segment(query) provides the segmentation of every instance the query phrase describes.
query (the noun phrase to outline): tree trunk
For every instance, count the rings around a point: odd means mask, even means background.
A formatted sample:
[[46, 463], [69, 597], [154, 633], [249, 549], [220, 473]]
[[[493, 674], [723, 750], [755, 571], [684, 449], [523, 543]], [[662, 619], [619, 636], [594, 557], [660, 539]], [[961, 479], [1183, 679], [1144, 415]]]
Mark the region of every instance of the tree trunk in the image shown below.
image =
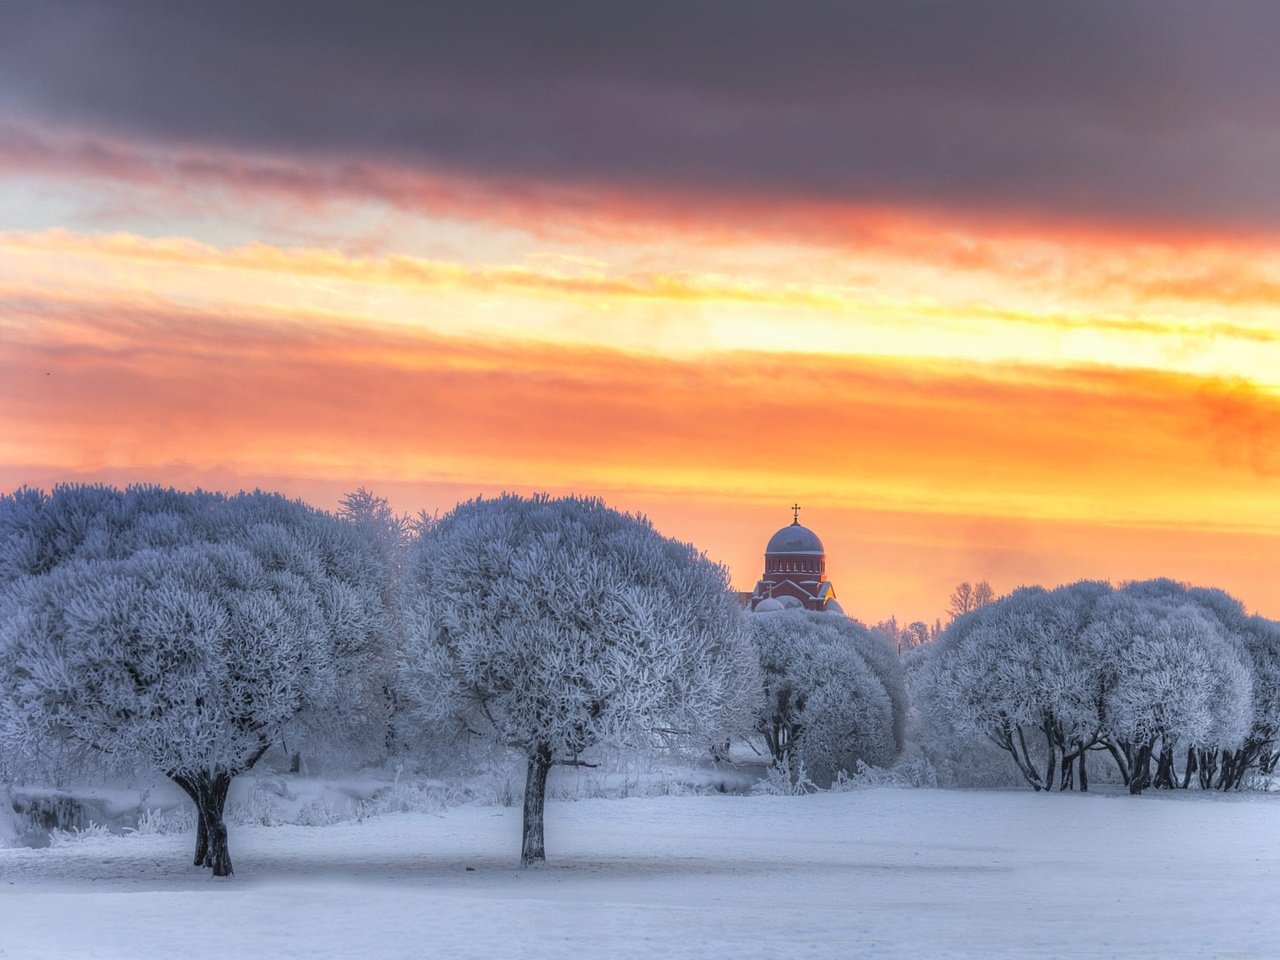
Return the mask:
[[1218, 768], [1218, 754], [1216, 749], [1202, 749], [1199, 754], [1198, 763], [1198, 776], [1201, 789], [1212, 789], [1213, 781]]
[[212, 778], [209, 809], [207, 820], [210, 847], [208, 862], [214, 877], [228, 877], [234, 874], [229, 853], [228, 835], [224, 820], [224, 809], [232, 778], [229, 772], [220, 772]]
[[1150, 763], [1154, 744], [1141, 744], [1135, 753], [1130, 775], [1129, 786], [1129, 794], [1138, 795], [1151, 784], [1152, 778]]
[[1163, 745], [1157, 757], [1157, 769], [1153, 785], [1158, 789], [1162, 788], [1171, 790], [1176, 788], [1176, 770], [1174, 764], [1173, 750], [1171, 746]]
[[1246, 741], [1245, 746], [1235, 752], [1232, 772], [1233, 776], [1230, 788], [1238, 789], [1242, 787], [1245, 778], [1249, 770], [1253, 767], [1255, 763], [1259, 763], [1259, 769], [1261, 770], [1260, 758], [1263, 748], [1257, 741]]
[[1183, 789], [1188, 789], [1193, 775], [1196, 771], [1197, 767], [1197, 755], [1194, 747], [1189, 747], [1187, 751], [1185, 771], [1181, 785]]
[[193, 865], [200, 867], [204, 866], [209, 853], [208, 833], [194, 780], [183, 774], [171, 773], [170, 777], [189, 797], [196, 806], [196, 841]]
[[1265, 749], [1261, 756], [1260, 763], [1260, 769], [1262, 773], [1269, 775], [1275, 772], [1277, 761], [1280, 760], [1280, 751], [1269, 749]]
[[1237, 758], [1235, 753], [1224, 749], [1221, 753], [1221, 766], [1217, 788], [1223, 790], [1229, 790], [1234, 782], [1236, 774]]
[[229, 853], [228, 836], [223, 817], [226, 799], [233, 776], [228, 771], [218, 771], [212, 774], [205, 772], [191, 775], [170, 773], [171, 778], [190, 796], [196, 807], [197, 830], [194, 865], [211, 868], [215, 877], [228, 877], [234, 874]]
[[1079, 754], [1078, 764], [1079, 770], [1079, 788], [1081, 792], [1088, 792], [1088, 779], [1086, 761], [1088, 750], [1082, 744]]
[[203, 812], [197, 802], [197, 813], [196, 818], [197, 832], [195, 852], [192, 865], [199, 867], [204, 867], [209, 857], [209, 851], [208, 830]]
[[1253, 764], [1257, 755], [1257, 749], [1247, 743], [1245, 747], [1233, 752], [1223, 751], [1223, 775], [1218, 787], [1223, 790], [1238, 789], [1243, 785], [1246, 774]]
[[1123, 783], [1126, 785], [1130, 784], [1132, 773], [1131, 768], [1127, 758], [1120, 748], [1112, 741], [1109, 740], [1105, 742], [1106, 748], [1112, 757], [1122, 778]]
[[[1019, 765], [1023, 772], [1024, 776], [1038, 793], [1043, 787], [1047, 788], [1050, 784], [1042, 784], [1039, 773], [1035, 770], [1035, 766], [1030, 754], [1022, 726], [1017, 725], [1017, 730], [1021, 752], [1021, 757]], [[1018, 755], [1015, 751], [1015, 760]]]
[[544, 828], [544, 817], [546, 782], [551, 763], [551, 750], [548, 744], [540, 744], [529, 757], [523, 811], [523, 829], [521, 863], [525, 867], [545, 863]]

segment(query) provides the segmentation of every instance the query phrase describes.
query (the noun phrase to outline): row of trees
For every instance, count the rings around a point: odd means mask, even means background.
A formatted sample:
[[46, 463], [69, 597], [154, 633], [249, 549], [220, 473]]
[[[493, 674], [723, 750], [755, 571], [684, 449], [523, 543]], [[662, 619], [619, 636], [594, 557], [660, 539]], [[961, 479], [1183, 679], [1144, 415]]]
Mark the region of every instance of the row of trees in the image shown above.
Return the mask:
[[223, 812], [231, 779], [252, 768], [273, 744], [476, 736], [520, 751], [527, 760], [522, 862], [544, 860], [543, 807], [548, 770], [556, 764], [580, 764], [593, 746], [724, 742], [759, 723], [762, 674], [745, 615], [729, 594], [726, 571], [689, 546], [660, 536], [647, 521], [609, 509], [596, 499], [506, 496], [463, 503], [445, 517], [408, 525], [366, 492], [351, 496], [336, 517], [274, 494], [183, 493], [152, 487], [64, 486], [49, 495], [26, 489], [0, 499], [0, 764], [8, 771], [96, 766], [159, 769], [189, 794], [199, 811], [195, 861], [222, 877], [233, 873]]
[[1009, 755], [1022, 778], [1035, 789], [1088, 788], [1088, 758], [1096, 753], [1110, 758], [1120, 779], [1136, 794], [1150, 786], [1238, 788], [1250, 770], [1271, 770], [1280, 728], [1280, 623], [1246, 614], [1241, 604], [1221, 591], [1187, 587], [1165, 579], [1112, 587], [1107, 583], [1080, 582], [1051, 591], [1027, 587], [956, 618], [939, 639], [918, 655], [912, 671], [916, 703], [925, 725], [993, 743]]
[[544, 860], [543, 811], [548, 772], [557, 764], [587, 764], [596, 747], [713, 746], [756, 735], [776, 764], [825, 784], [859, 763], [889, 766], [904, 749], [911, 717], [953, 739], [996, 743], [1035, 789], [1088, 785], [1088, 756], [1105, 753], [1134, 792], [1154, 784], [1238, 787], [1248, 770], [1270, 765], [1280, 726], [1280, 627], [1245, 612], [1227, 595], [1156, 581], [1117, 589], [1085, 582], [1053, 591], [1026, 588], [958, 615], [940, 637], [910, 653], [913, 708], [898, 653], [870, 631], [843, 616], [794, 611], [748, 617], [730, 596], [726, 571], [689, 546], [660, 536], [644, 518], [617, 513], [596, 499], [505, 496], [462, 503], [446, 516], [410, 523], [361, 490], [335, 516], [273, 494], [184, 493], [152, 487], [67, 486], [0, 497], [0, 774], [90, 766], [161, 770], [190, 796], [198, 812], [195, 862], [224, 877], [232, 872], [223, 811], [230, 784], [275, 745], [381, 744], [389, 753], [415, 743], [474, 737], [518, 751], [526, 763], [522, 863]]

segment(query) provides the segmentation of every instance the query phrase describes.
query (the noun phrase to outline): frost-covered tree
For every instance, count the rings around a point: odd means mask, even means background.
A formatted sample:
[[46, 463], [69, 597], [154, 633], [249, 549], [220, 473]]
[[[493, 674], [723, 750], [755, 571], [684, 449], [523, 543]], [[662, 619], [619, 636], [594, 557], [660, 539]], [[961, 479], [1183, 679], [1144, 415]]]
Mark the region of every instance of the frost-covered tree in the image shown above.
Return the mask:
[[520, 751], [527, 760], [522, 851], [525, 866], [545, 860], [543, 814], [547, 775], [553, 764], [582, 764], [584, 752], [599, 745], [644, 746], [663, 738], [723, 739], [748, 725], [759, 696], [759, 674], [740, 610], [729, 592], [726, 572], [692, 547], [660, 536], [645, 519], [611, 510], [598, 499], [505, 496], [467, 501], [421, 531], [409, 575], [418, 592], [406, 637], [400, 693], [428, 725], [445, 716], [458, 717], [467, 729]]
[[[1165, 579], [1128, 584], [1114, 593], [1106, 584], [1078, 583], [1049, 592], [1029, 587], [956, 619], [930, 651], [917, 672], [920, 707], [940, 726], [971, 736], [985, 736], [1012, 756], [1023, 778], [1037, 789], [1049, 789], [1058, 770], [1062, 787], [1087, 784], [1086, 759], [1092, 751], [1109, 751], [1124, 782], [1136, 794], [1152, 784], [1169, 788], [1188, 785], [1197, 766], [1207, 787], [1220, 760], [1226, 779], [1259, 760], [1280, 729], [1280, 647], [1269, 622], [1246, 617], [1239, 604], [1219, 591], [1193, 590]], [[1187, 756], [1182, 777], [1175, 768], [1180, 754]]]
[[[1280, 623], [1260, 616], [1245, 616], [1242, 610], [1240, 618], [1228, 624], [1243, 644], [1252, 669], [1252, 723], [1240, 749], [1232, 752], [1220, 744], [1221, 758], [1219, 779], [1216, 785], [1222, 789], [1238, 788], [1243, 784], [1247, 773], [1256, 766], [1266, 773], [1273, 772], [1279, 753], [1277, 748], [1280, 743]], [[1210, 762], [1200, 777], [1202, 786], [1209, 786], [1209, 780], [1216, 772]]]
[[[1189, 603], [1217, 623], [1247, 664], [1252, 686], [1252, 718], [1248, 734], [1238, 749], [1216, 742], [1198, 749], [1188, 748], [1182, 785], [1187, 787], [1196, 773], [1202, 788], [1218, 787], [1225, 791], [1243, 784], [1245, 775], [1253, 768], [1272, 764], [1277, 739], [1280, 735], [1280, 623], [1245, 613], [1243, 604], [1224, 591], [1190, 586], [1171, 580], [1149, 580], [1125, 585], [1125, 594], [1174, 605]], [[1157, 783], [1169, 787], [1172, 757], [1163, 753]]]
[[[376, 675], [384, 679], [380, 735], [383, 755], [393, 755], [397, 749], [394, 719], [397, 710], [395, 684], [395, 676], [400, 652], [403, 647], [404, 619], [404, 574], [412, 539], [413, 523], [407, 515], [395, 512], [387, 499], [362, 487], [342, 498], [337, 516], [350, 526], [360, 545], [359, 554], [369, 562], [371, 568], [365, 580], [366, 586], [376, 587], [381, 602], [390, 615], [385, 644], [379, 645]], [[373, 743], [372, 730], [364, 740]]]
[[126, 770], [148, 765], [166, 774], [192, 798], [198, 812], [195, 862], [224, 877], [232, 872], [223, 812], [232, 778], [246, 771], [303, 716], [325, 717], [329, 723], [358, 721], [384, 682], [371, 669], [387, 628], [388, 610], [374, 583], [377, 564], [351, 526], [298, 502], [259, 492], [231, 497], [148, 487], [61, 486], [50, 495], [26, 489], [0, 499], [0, 750], [72, 764], [87, 756]]
[[973, 737], [984, 737], [1010, 755], [1023, 779], [1036, 790], [1072, 785], [1077, 764], [1081, 775], [1081, 786], [1087, 788], [1086, 753], [1100, 744], [1104, 729], [1101, 702], [1103, 678], [1100, 661], [1081, 641], [1096, 604], [1110, 591], [1109, 586], [1085, 581], [1050, 591], [1027, 587], [956, 618], [932, 647], [919, 674], [920, 708], [933, 714], [929, 719], [939, 727]]
[[[1086, 642], [1105, 656], [1109, 675], [1103, 700], [1109, 746], [1133, 794], [1153, 784], [1174, 787], [1173, 757], [1178, 749], [1215, 748], [1233, 750], [1241, 746], [1252, 721], [1252, 671], [1240, 644], [1193, 603], [1174, 603], [1165, 598], [1144, 596], [1141, 585], [1136, 589], [1127, 589], [1103, 600], [1086, 634]], [[1159, 770], [1152, 776], [1152, 759], [1159, 761]]]
[[819, 786], [831, 783], [841, 771], [853, 772], [859, 760], [871, 765], [891, 765], [903, 748], [908, 703], [902, 668], [896, 652], [882, 639], [852, 619], [827, 613], [798, 610], [755, 615], [750, 622], [764, 677], [766, 700], [757, 726], [776, 765], [797, 773], [801, 767]]
[[911, 650], [926, 645], [933, 637], [929, 626], [921, 621], [913, 621], [903, 629], [900, 642], [903, 650]]

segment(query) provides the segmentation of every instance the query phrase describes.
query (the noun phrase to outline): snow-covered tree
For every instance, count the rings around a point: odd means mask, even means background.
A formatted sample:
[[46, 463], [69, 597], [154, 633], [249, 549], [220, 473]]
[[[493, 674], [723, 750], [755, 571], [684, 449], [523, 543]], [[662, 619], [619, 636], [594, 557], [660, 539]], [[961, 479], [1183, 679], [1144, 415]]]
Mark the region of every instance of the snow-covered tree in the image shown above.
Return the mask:
[[913, 621], [903, 629], [900, 641], [901, 647], [904, 651], [920, 647], [931, 641], [932, 635], [930, 627], [922, 621]]
[[[376, 675], [384, 679], [380, 737], [383, 755], [392, 755], [397, 749], [395, 726], [396, 703], [395, 677], [400, 652], [403, 646], [405, 596], [404, 591], [404, 574], [412, 539], [413, 523], [407, 515], [395, 512], [387, 499], [362, 487], [342, 498], [337, 516], [349, 526], [359, 542], [358, 554], [372, 566], [364, 581], [367, 586], [376, 587], [381, 602], [389, 614], [389, 624], [384, 643], [379, 646]], [[371, 746], [375, 740], [370, 729], [367, 736], [360, 732], [365, 743]]]
[[371, 668], [385, 639], [389, 610], [375, 583], [377, 564], [351, 526], [298, 502], [259, 492], [231, 497], [148, 487], [61, 486], [49, 496], [27, 489], [0, 498], [0, 747], [13, 755], [74, 761], [87, 755], [128, 770], [145, 764], [165, 773], [191, 797], [198, 811], [195, 862], [221, 877], [232, 873], [223, 809], [232, 779], [250, 768], [301, 716], [324, 717], [329, 723], [358, 722], [384, 683]]
[[[1244, 645], [1252, 670], [1252, 723], [1242, 746], [1236, 751], [1224, 751], [1221, 758], [1219, 779], [1216, 785], [1222, 789], [1238, 788], [1243, 784], [1246, 774], [1255, 766], [1267, 773], [1273, 772], [1280, 753], [1280, 623], [1263, 617], [1242, 615], [1239, 620], [1226, 622]], [[1202, 785], [1209, 786], [1208, 779], [1215, 772], [1210, 765], [1202, 777]]]
[[[1191, 589], [1166, 579], [1127, 584], [1115, 592], [1106, 584], [1082, 582], [1049, 592], [1028, 587], [955, 619], [916, 671], [919, 707], [939, 727], [990, 739], [1013, 758], [1023, 778], [1037, 789], [1049, 789], [1060, 771], [1060, 787], [1087, 786], [1087, 756], [1102, 749], [1110, 753], [1123, 780], [1135, 794], [1149, 786], [1187, 786], [1197, 766], [1206, 787], [1221, 761], [1225, 783], [1259, 760], [1280, 731], [1280, 637], [1269, 621], [1247, 617], [1238, 603], [1220, 591]], [[1179, 754], [1187, 756], [1182, 777], [1175, 770]]]
[[765, 704], [757, 726], [776, 764], [796, 772], [802, 767], [819, 786], [831, 783], [841, 771], [853, 772], [858, 761], [881, 766], [894, 762], [903, 747], [908, 703], [901, 664], [894, 649], [854, 620], [827, 613], [796, 610], [755, 615], [750, 622], [765, 681]]
[[[1178, 749], [1212, 748], [1234, 750], [1241, 746], [1252, 721], [1252, 671], [1240, 644], [1194, 604], [1144, 595], [1140, 584], [1137, 589], [1125, 589], [1102, 601], [1086, 634], [1086, 642], [1106, 657], [1109, 676], [1103, 699], [1109, 745], [1133, 794], [1152, 784], [1174, 787], [1173, 758]], [[1153, 778], [1151, 760], [1158, 760], [1160, 767]]]
[[453, 715], [473, 731], [520, 751], [527, 760], [522, 855], [525, 866], [545, 860], [543, 813], [547, 774], [554, 764], [582, 764], [584, 752], [598, 745], [643, 746], [662, 738], [721, 740], [748, 725], [759, 698], [759, 676], [740, 610], [729, 592], [726, 572], [692, 547], [660, 536], [646, 519], [613, 511], [597, 499], [505, 496], [466, 502], [421, 531], [409, 572], [418, 592], [407, 632], [400, 693], [426, 724]]
[[973, 737], [984, 737], [1009, 754], [1024, 780], [1036, 790], [1070, 785], [1078, 762], [1083, 786], [1087, 788], [1086, 752], [1101, 743], [1104, 721], [1100, 711], [1102, 664], [1081, 641], [1095, 604], [1109, 592], [1109, 586], [1086, 581], [1049, 591], [1038, 588], [1025, 588], [957, 617], [930, 650], [919, 675], [920, 709], [932, 712], [930, 719], [937, 726]]
[[[1224, 591], [1188, 586], [1172, 580], [1149, 580], [1125, 585], [1125, 593], [1174, 605], [1189, 603], [1217, 623], [1247, 664], [1252, 684], [1252, 718], [1248, 734], [1237, 750], [1216, 741], [1199, 749], [1188, 749], [1182, 783], [1185, 787], [1197, 773], [1202, 788], [1216, 786], [1226, 791], [1241, 785], [1251, 768], [1274, 764], [1275, 746], [1280, 736], [1280, 623], [1245, 613], [1243, 604]], [[1162, 753], [1161, 763], [1167, 787], [1167, 768], [1171, 767], [1171, 757]]]

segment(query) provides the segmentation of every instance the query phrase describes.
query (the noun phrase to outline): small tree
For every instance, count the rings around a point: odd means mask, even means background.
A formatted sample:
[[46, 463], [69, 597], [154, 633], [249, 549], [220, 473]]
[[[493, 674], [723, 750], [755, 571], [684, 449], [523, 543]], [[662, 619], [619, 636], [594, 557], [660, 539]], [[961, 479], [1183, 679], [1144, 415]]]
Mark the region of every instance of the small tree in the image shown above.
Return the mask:
[[[414, 524], [408, 515], [394, 512], [387, 499], [362, 487], [342, 498], [337, 516], [348, 525], [359, 543], [358, 553], [367, 560], [370, 569], [364, 581], [367, 587], [376, 588], [380, 602], [388, 612], [388, 628], [384, 642], [377, 649], [378, 663], [371, 673], [382, 679], [380, 730], [382, 753], [386, 756], [393, 756], [398, 750], [395, 722], [397, 710], [395, 680], [396, 668], [403, 648], [405, 595], [404, 576]], [[295, 773], [298, 765], [296, 757], [291, 762]], [[370, 736], [367, 741], [370, 746], [373, 741]]]
[[995, 598], [994, 592], [987, 580], [983, 580], [974, 585], [967, 581], [961, 582], [953, 591], [948, 600], [948, 611], [953, 619], [975, 610], [992, 602]]
[[223, 812], [232, 778], [246, 771], [304, 714], [354, 719], [380, 685], [369, 669], [386, 630], [387, 607], [369, 586], [372, 563], [347, 526], [296, 501], [261, 492], [233, 497], [141, 487], [124, 490], [68, 485], [48, 496], [27, 489], [0, 499], [0, 747], [16, 754], [74, 764], [88, 756], [124, 770], [147, 764], [163, 772], [191, 797], [198, 811], [195, 862], [224, 877], [233, 873]]
[[759, 679], [740, 610], [729, 592], [726, 572], [688, 545], [661, 537], [645, 519], [613, 511], [596, 499], [504, 496], [466, 502], [422, 531], [409, 571], [417, 590], [402, 669], [402, 693], [420, 720], [433, 724], [442, 716], [456, 717], [467, 729], [522, 752], [527, 764], [521, 861], [525, 866], [545, 861], [543, 815], [548, 771], [556, 764], [583, 764], [583, 753], [596, 745], [645, 746], [662, 739], [719, 739], [746, 726], [759, 696]]
[[896, 759], [903, 747], [908, 704], [901, 664], [893, 648], [855, 621], [828, 613], [797, 610], [755, 615], [752, 619], [752, 635], [758, 651], [765, 680], [765, 704], [757, 726], [777, 766], [798, 772], [801, 764], [818, 785], [830, 784], [841, 771], [852, 772], [859, 760], [872, 765], [888, 765]]

